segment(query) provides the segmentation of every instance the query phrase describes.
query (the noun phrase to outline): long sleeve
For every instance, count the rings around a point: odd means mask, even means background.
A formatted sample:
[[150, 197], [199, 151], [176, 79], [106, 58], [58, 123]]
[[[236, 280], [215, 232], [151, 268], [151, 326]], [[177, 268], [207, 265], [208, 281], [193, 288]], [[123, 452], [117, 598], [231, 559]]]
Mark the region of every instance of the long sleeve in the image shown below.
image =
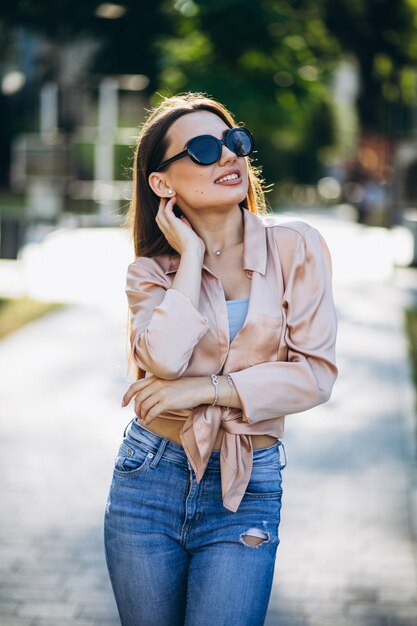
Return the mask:
[[332, 264], [329, 249], [323, 237], [316, 228], [311, 227], [299, 241], [287, 279], [282, 305], [286, 320], [285, 341], [288, 348], [287, 361], [276, 361], [261, 363], [230, 374], [242, 403], [243, 420], [250, 424], [284, 415], [301, 412], [323, 403], [329, 399], [338, 373], [335, 356], [335, 344], [338, 325], [332, 290]]
[[175, 379], [181, 376], [187, 367], [195, 346], [208, 329], [209, 325], [206, 317], [202, 316], [189, 299], [177, 290], [170, 288], [165, 273], [154, 259], [146, 257], [139, 257], [127, 267], [126, 292], [132, 319], [132, 331], [130, 339], [134, 359], [141, 369], [167, 380]]

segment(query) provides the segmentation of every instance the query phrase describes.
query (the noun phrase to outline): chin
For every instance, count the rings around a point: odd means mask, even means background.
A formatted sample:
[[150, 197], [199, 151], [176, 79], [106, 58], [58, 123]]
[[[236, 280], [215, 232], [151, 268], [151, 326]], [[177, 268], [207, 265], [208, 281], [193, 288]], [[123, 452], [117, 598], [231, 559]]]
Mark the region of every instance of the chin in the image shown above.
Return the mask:
[[221, 195], [222, 198], [229, 197], [229, 198], [233, 198], [233, 201], [240, 202], [244, 200], [247, 196], [247, 194], [248, 190], [242, 190], [242, 188], [238, 188], [238, 186], [235, 187], [237, 188], [229, 187], [223, 188], [220, 194], [216, 194], [217, 196]]

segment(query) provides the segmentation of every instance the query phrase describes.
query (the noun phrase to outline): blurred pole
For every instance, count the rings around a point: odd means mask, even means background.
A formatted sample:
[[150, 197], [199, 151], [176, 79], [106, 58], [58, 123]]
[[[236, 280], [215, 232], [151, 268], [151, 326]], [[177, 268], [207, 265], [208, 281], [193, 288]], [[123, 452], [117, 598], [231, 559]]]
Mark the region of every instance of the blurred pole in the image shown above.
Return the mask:
[[98, 113], [98, 129], [97, 140], [95, 145], [94, 176], [95, 181], [94, 188], [94, 194], [99, 207], [98, 210], [99, 219], [102, 224], [111, 223], [117, 208], [117, 202], [114, 198], [113, 186], [114, 168], [114, 144], [115, 134], [118, 124], [118, 82], [116, 78], [106, 77], [101, 82], [99, 88]]
[[54, 82], [47, 82], [41, 86], [39, 94], [39, 134], [28, 134], [22, 136], [23, 141], [21, 145], [25, 162], [23, 168], [24, 187], [26, 194], [26, 204], [25, 211], [27, 219], [27, 227], [25, 231], [25, 244], [29, 241], [39, 241], [47, 231], [51, 229], [64, 209], [64, 187], [63, 178], [59, 168], [60, 162], [60, 144], [59, 127], [58, 85]]
[[57, 84], [51, 82], [43, 85], [40, 94], [40, 132], [42, 140], [47, 144], [51, 136], [55, 134], [58, 128], [58, 91]]

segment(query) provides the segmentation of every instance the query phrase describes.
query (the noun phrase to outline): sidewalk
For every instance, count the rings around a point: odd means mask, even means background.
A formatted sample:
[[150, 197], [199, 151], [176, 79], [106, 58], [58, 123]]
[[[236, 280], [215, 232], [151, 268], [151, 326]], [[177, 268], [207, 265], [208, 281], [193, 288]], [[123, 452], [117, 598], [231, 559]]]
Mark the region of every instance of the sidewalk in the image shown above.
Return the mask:
[[0, 402], [2, 409], [0, 479], [2, 510], [0, 525], [0, 623], [4, 626], [100, 626], [120, 625], [105, 567], [102, 537], [103, 515], [117, 443], [130, 416], [118, 403], [126, 387], [123, 365], [124, 328], [122, 319], [117, 323], [98, 307], [77, 305], [50, 315], [22, 329], [2, 342], [0, 354], [0, 368], [4, 374], [0, 383]]
[[415, 459], [415, 417], [412, 412], [414, 400], [406, 358], [402, 324], [402, 307], [412, 296], [393, 285], [367, 282], [353, 286], [344, 285], [334, 289], [339, 318], [338, 360], [339, 376], [330, 402], [305, 413], [287, 417], [285, 438], [288, 460], [285, 475], [282, 518], [274, 584], [267, 626], [415, 626], [417, 622], [416, 514], [413, 509], [417, 470]]
[[[417, 296], [405, 279], [410, 271], [390, 272], [383, 233], [366, 233], [355, 225], [306, 216], [326, 237], [334, 259], [335, 296], [339, 319], [338, 364], [340, 373], [330, 402], [305, 413], [287, 417], [285, 437], [288, 464], [284, 471], [284, 494], [275, 577], [267, 626], [413, 626], [417, 623], [416, 536], [412, 512], [417, 478], [414, 429], [413, 396], [402, 328], [402, 307]], [[128, 242], [117, 234], [113, 240], [109, 229], [104, 243], [97, 231], [77, 254], [77, 268], [85, 268], [85, 282], [95, 281], [97, 301], [82, 302], [83, 284], [73, 298], [75, 303], [29, 325], [0, 342], [0, 404], [2, 411], [0, 446], [0, 484], [3, 502], [0, 524], [0, 623], [5, 626], [120, 626], [105, 567], [102, 536], [103, 515], [115, 452], [125, 426], [132, 416], [131, 408], [121, 409], [120, 400], [127, 387], [125, 366], [126, 310], [123, 287]], [[342, 260], [352, 259], [347, 273], [342, 267]], [[71, 262], [74, 248], [70, 245], [65, 256]], [[366, 263], [366, 255], [372, 255], [372, 263]]]

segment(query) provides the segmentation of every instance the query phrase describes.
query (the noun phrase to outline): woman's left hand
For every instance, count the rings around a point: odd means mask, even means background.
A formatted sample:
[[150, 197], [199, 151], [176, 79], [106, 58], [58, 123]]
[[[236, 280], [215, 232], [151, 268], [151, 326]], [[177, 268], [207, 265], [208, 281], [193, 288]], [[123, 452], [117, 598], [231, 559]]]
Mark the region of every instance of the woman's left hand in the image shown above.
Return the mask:
[[122, 406], [126, 406], [134, 396], [134, 408], [135, 414], [148, 424], [156, 417], [163, 412], [167, 410], [186, 409], [192, 408], [203, 402], [199, 400], [199, 390], [203, 391], [203, 387], [201, 384], [201, 378], [197, 377], [184, 377], [174, 380], [164, 380], [159, 378], [153, 375], [134, 382], [130, 386], [123, 397]]

